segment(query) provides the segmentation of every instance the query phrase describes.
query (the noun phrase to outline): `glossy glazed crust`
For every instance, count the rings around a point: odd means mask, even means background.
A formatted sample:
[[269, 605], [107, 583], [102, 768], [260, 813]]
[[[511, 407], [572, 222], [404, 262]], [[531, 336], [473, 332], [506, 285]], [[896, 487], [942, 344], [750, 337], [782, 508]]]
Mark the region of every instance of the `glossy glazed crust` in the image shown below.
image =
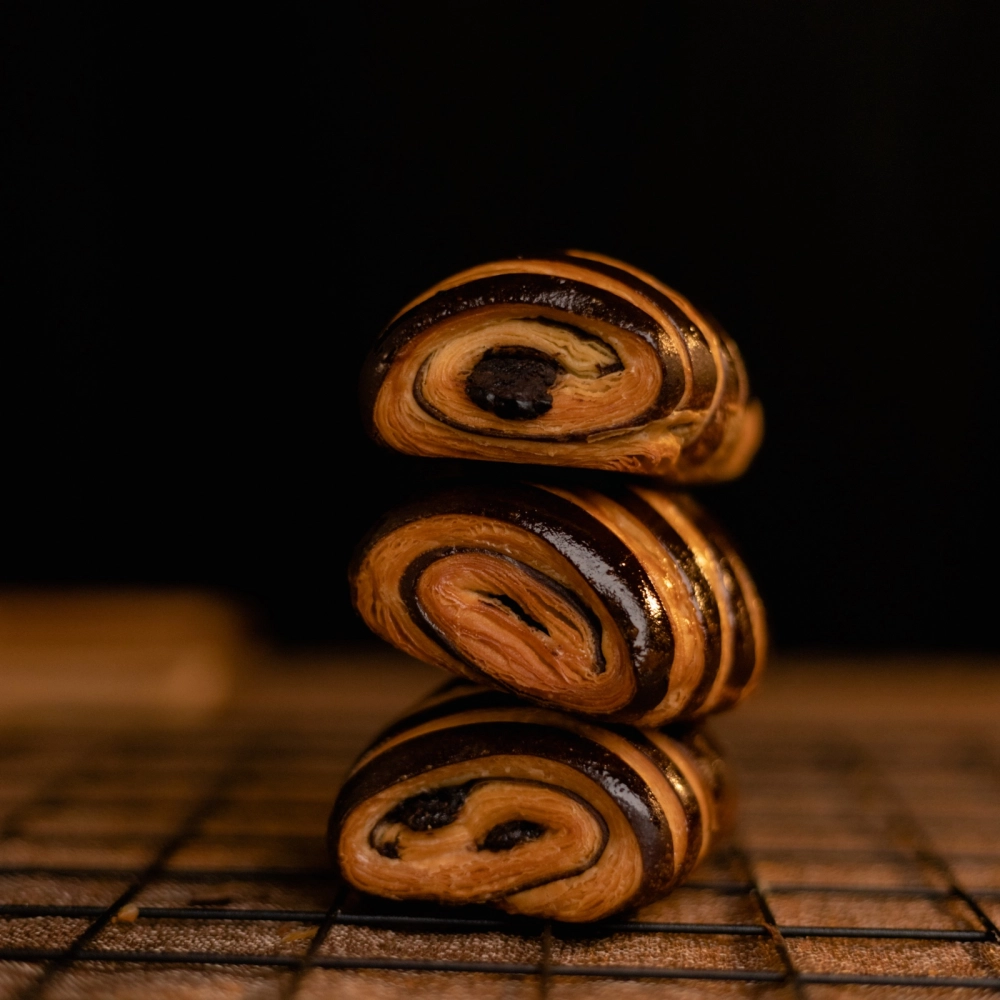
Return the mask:
[[[345, 877], [360, 889], [397, 898], [424, 898], [446, 903], [489, 902], [509, 911], [570, 921], [593, 920], [661, 898], [705, 855], [718, 828], [724, 789], [713, 776], [719, 772], [719, 757], [697, 732], [646, 731], [624, 726], [605, 728], [563, 714], [529, 707], [510, 696], [458, 681], [383, 734], [352, 770], [338, 798], [329, 823], [329, 851]], [[458, 827], [475, 826], [475, 803], [470, 795], [459, 810], [432, 829], [426, 826], [401, 849], [378, 844], [378, 830], [397, 815], [401, 804], [451, 787], [457, 773], [467, 789], [498, 783], [518, 790], [508, 798], [503, 817], [508, 827], [527, 818], [545, 830], [534, 843], [516, 844], [507, 856], [470, 847], [480, 865], [495, 865], [509, 865], [510, 877], [491, 892], [478, 892], [461, 869], [466, 855], [455, 854], [456, 864], [441, 867], [433, 852], [435, 837], [444, 852]], [[592, 828], [594, 846], [577, 862], [558, 872], [537, 867], [537, 857], [559, 825], [558, 806], [565, 797]]]
[[[682, 296], [645, 273], [609, 258], [574, 252], [496, 262], [467, 270], [437, 285], [410, 304], [384, 329], [365, 362], [361, 383], [362, 410], [371, 434], [381, 443], [409, 454], [602, 469], [656, 475], [677, 483], [718, 481], [741, 474], [758, 447], [763, 427], [759, 404], [749, 400], [746, 374], [734, 342]], [[471, 402], [466, 382], [477, 363], [499, 351], [520, 351], [552, 359], [560, 371], [549, 400], [527, 419], [509, 419]]]
[[722, 532], [689, 497], [659, 488], [613, 483], [600, 491], [585, 487], [500, 483], [447, 489], [393, 511], [379, 522], [359, 547], [349, 571], [354, 605], [372, 630], [408, 653], [477, 682], [506, 689], [536, 703], [605, 720], [657, 726], [673, 719], [693, 718], [733, 706], [757, 684], [766, 656], [766, 624], [762, 605], [744, 565]]

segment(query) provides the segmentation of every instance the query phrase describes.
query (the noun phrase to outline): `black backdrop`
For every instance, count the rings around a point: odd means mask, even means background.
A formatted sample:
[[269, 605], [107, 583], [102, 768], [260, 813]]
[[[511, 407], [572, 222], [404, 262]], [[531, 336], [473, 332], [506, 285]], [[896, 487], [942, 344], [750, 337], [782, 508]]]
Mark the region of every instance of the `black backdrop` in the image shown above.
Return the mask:
[[529, 248], [577, 245], [622, 257], [653, 272], [713, 310], [740, 343], [768, 417], [767, 444], [745, 479], [700, 494], [739, 539], [767, 597], [779, 646], [993, 649], [997, 646], [993, 469], [997, 440], [997, 7], [944, 0], [898, 4], [805, 4], [781, 0], [724, 4], [366, 3], [346, 21], [336, 4], [204, 16], [52, 14], [7, 8], [7, 108], [3, 362], [4, 446], [0, 575], [7, 585], [85, 583], [201, 584], [252, 599], [273, 637], [319, 644], [364, 633], [348, 607], [343, 566], [375, 510], [421, 477], [421, 463], [400, 462], [364, 441], [356, 413], [355, 376], [367, 344], [391, 313], [425, 286], [463, 266]]

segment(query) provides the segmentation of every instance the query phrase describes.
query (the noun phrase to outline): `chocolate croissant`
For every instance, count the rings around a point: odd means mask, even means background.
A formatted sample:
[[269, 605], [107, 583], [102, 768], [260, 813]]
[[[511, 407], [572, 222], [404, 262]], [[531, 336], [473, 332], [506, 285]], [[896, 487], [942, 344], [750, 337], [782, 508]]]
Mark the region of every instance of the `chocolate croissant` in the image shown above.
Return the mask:
[[537, 703], [612, 721], [659, 725], [671, 719], [696, 717], [735, 705], [757, 681], [765, 659], [766, 631], [763, 608], [749, 574], [726, 538], [691, 499], [684, 495], [633, 484], [601, 489], [504, 483], [450, 488], [396, 509], [381, 520], [359, 546], [349, 573], [355, 607], [372, 630], [410, 655], [486, 685], [505, 689]]
[[432, 900], [448, 904], [489, 903], [514, 913], [572, 921], [590, 921], [663, 897], [706, 853], [720, 822], [725, 782], [721, 760], [703, 733], [689, 728], [673, 734], [624, 726], [609, 729], [564, 714], [524, 705], [509, 695], [456, 682], [381, 736], [353, 768], [336, 802], [329, 824], [329, 851], [345, 878], [359, 890], [392, 898]]
[[382, 332], [364, 365], [361, 387], [362, 408], [374, 439], [396, 450], [415, 455], [580, 467], [663, 476], [677, 483], [719, 481], [739, 475], [752, 458], [762, 435], [762, 410], [756, 400], [749, 400], [746, 373], [734, 342], [680, 294], [646, 274], [612, 258], [574, 252], [496, 262], [458, 273], [411, 302]]

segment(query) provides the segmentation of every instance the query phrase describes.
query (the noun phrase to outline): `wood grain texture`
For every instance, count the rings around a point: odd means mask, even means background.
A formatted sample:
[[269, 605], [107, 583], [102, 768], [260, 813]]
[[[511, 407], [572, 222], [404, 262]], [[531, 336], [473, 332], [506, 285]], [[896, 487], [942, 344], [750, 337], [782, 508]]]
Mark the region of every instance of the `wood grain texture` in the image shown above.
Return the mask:
[[[667, 899], [643, 908], [631, 922], [588, 925], [586, 934], [524, 921], [480, 909], [394, 903], [340, 890], [324, 853], [325, 817], [352, 762], [376, 733], [441, 681], [434, 669], [375, 644], [305, 657], [276, 657], [241, 676], [233, 702], [208, 719], [156, 726], [126, 710], [96, 728], [90, 721], [4, 719], [0, 728], [0, 987], [15, 996], [42, 978], [42, 996], [280, 996], [288, 998], [487, 996], [638, 997], [819, 997], [830, 1000], [882, 995], [917, 1000], [993, 995], [1000, 972], [1000, 948], [971, 904], [996, 923], [1000, 918], [1000, 734], [1000, 669], [995, 661], [953, 657], [776, 657], [757, 696], [710, 722], [732, 765], [739, 795], [738, 825]], [[61, 942], [67, 919], [90, 926], [133, 885], [140, 914], [134, 923], [112, 923], [94, 936], [85, 962], [63, 949], [61, 972], [46, 957], [8, 950], [2, 934], [19, 943], [30, 920], [36, 942]], [[131, 926], [156, 952], [113, 952]], [[296, 981], [301, 942], [332, 920]], [[789, 973], [765, 924], [764, 904], [788, 947]], [[148, 866], [174, 833], [164, 870]], [[243, 930], [235, 937], [220, 925], [226, 919]], [[247, 955], [247, 942], [273, 953]]]

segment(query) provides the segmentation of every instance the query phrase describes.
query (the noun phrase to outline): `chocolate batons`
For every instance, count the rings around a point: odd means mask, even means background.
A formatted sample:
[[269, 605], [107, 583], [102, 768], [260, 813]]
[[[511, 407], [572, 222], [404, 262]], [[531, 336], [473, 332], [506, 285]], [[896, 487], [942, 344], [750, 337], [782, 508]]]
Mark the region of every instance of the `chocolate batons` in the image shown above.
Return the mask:
[[749, 399], [746, 373], [734, 342], [681, 295], [645, 273], [605, 256], [574, 252], [496, 262], [463, 271], [411, 302], [383, 331], [365, 363], [361, 384], [362, 406], [372, 436], [391, 448], [414, 455], [591, 468], [663, 476], [676, 483], [718, 481], [740, 475], [756, 451], [763, 431], [760, 404]]
[[508, 695], [458, 681], [383, 734], [353, 768], [335, 805], [329, 828], [329, 848], [344, 877], [358, 889], [390, 898], [432, 900], [448, 904], [489, 903], [513, 913], [571, 921], [592, 921], [664, 896], [705, 854], [718, 827], [723, 789], [722, 763], [703, 733], [689, 729], [673, 734], [624, 726], [611, 729], [556, 712], [524, 705]]
[[506, 483], [452, 487], [399, 508], [382, 519], [361, 544], [350, 569], [353, 602], [370, 629], [411, 655], [488, 686], [500, 687], [534, 702], [611, 721], [658, 725], [670, 720], [696, 717], [733, 706], [756, 684], [766, 655], [766, 630], [763, 609], [749, 574], [726, 538], [688, 496], [628, 482], [608, 489]]

